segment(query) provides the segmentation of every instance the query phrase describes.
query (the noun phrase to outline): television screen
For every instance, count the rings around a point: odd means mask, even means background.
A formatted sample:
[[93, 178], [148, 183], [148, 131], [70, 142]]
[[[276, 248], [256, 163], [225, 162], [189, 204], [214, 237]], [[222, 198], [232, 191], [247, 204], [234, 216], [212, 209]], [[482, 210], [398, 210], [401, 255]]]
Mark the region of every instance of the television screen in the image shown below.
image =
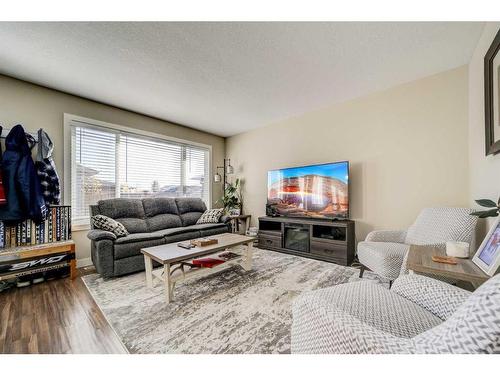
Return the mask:
[[347, 161], [340, 162], [273, 170], [268, 172], [268, 203], [276, 214], [286, 216], [301, 216], [315, 218], [349, 218], [349, 191], [348, 187], [349, 171], [349, 165]]

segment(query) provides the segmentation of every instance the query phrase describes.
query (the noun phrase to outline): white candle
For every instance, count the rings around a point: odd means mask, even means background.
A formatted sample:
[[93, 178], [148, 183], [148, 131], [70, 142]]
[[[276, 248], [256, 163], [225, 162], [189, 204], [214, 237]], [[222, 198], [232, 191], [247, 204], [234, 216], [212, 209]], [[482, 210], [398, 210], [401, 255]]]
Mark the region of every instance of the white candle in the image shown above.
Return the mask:
[[467, 242], [453, 241], [450, 241], [446, 242], [446, 254], [449, 256], [460, 258], [468, 258], [469, 256], [469, 245]]

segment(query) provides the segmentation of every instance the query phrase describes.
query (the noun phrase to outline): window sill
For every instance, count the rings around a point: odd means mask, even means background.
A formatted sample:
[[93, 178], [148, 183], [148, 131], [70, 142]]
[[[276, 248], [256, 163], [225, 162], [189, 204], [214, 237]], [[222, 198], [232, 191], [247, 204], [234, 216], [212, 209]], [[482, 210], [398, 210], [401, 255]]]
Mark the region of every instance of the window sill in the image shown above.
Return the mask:
[[81, 223], [83, 224], [72, 224], [71, 231], [72, 229], [72, 232], [82, 231], [86, 231], [90, 230], [90, 224], [85, 224]]

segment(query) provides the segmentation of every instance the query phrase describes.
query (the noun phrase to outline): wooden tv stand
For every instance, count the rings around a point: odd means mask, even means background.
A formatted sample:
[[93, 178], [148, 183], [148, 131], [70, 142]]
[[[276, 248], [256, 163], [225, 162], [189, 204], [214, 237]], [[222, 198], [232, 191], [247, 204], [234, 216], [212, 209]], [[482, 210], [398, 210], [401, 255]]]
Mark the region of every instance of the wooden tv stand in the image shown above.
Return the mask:
[[281, 252], [335, 263], [347, 266], [351, 264], [354, 258], [355, 248], [355, 225], [354, 221], [348, 220], [342, 220], [334, 221], [303, 218], [281, 217], [274, 217], [267, 216], [259, 218], [258, 247], [264, 249], [277, 251]]

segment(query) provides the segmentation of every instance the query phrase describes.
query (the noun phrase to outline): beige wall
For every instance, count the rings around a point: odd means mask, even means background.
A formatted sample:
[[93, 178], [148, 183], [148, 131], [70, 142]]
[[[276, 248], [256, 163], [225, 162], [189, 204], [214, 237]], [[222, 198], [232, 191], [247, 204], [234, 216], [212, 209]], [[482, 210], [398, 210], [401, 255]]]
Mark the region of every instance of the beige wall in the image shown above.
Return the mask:
[[[49, 134], [55, 144], [55, 162], [62, 181], [63, 177], [63, 114], [68, 113], [112, 123], [141, 129], [147, 131], [205, 144], [212, 146], [212, 166], [223, 165], [225, 143], [224, 138], [181, 126], [158, 120], [77, 97], [0, 75], [0, 123], [7, 129], [19, 123], [23, 125], [27, 131], [33, 132], [40, 128], [44, 128]], [[77, 258], [81, 260], [90, 257], [89, 242], [86, 237], [86, 231], [74, 232], [74, 237], [77, 244]], [[218, 183], [212, 187], [212, 197], [214, 203], [221, 194], [221, 187]]]
[[[484, 101], [484, 57], [494, 38], [500, 27], [500, 22], [486, 24], [481, 37], [476, 48], [469, 65], [469, 158], [470, 180], [470, 195], [469, 199], [471, 206], [474, 199], [486, 198], [497, 200], [500, 195], [500, 154], [495, 155], [485, 156], [485, 124]], [[487, 226], [485, 221], [481, 220], [478, 232], [478, 238], [477, 245], [479, 245], [486, 232], [487, 227], [494, 221], [490, 219]]]
[[[494, 32], [487, 27], [468, 70], [466, 66], [392, 88], [385, 91], [309, 113], [226, 139], [226, 153], [236, 168], [237, 174], [244, 178], [244, 210], [253, 215], [253, 221], [265, 212], [267, 181], [267, 171], [276, 168], [349, 159], [351, 163], [351, 215], [357, 225], [357, 239], [362, 240], [371, 229], [408, 227], [422, 207], [440, 205], [469, 206], [473, 197], [496, 197], [499, 174], [493, 174], [494, 167], [498, 171], [500, 157], [485, 159], [484, 154], [484, 115], [482, 111], [482, 68], [481, 45], [489, 45]], [[221, 165], [224, 155], [224, 138], [101, 104], [0, 75], [0, 121], [6, 128], [21, 122], [29, 132], [42, 127], [48, 131], [56, 145], [55, 162], [63, 179], [63, 112], [73, 114], [211, 145], [213, 149], [212, 166]], [[73, 233], [77, 244], [77, 259], [89, 258], [89, 244], [83, 231]], [[220, 185], [213, 185], [213, 202], [220, 196]], [[472, 168], [469, 180], [468, 159]]]
[[254, 225], [257, 217], [265, 214], [267, 186], [267, 171], [271, 169], [348, 159], [351, 163], [351, 216], [356, 222], [357, 239], [362, 240], [372, 229], [393, 228], [404, 228], [411, 224], [420, 210], [427, 206], [465, 206], [469, 204], [467, 103], [467, 86], [468, 74], [467, 65], [459, 68], [395, 87], [385, 91], [309, 113], [258, 129], [228, 138], [226, 142], [226, 153], [244, 181], [244, 211], [252, 214]]

